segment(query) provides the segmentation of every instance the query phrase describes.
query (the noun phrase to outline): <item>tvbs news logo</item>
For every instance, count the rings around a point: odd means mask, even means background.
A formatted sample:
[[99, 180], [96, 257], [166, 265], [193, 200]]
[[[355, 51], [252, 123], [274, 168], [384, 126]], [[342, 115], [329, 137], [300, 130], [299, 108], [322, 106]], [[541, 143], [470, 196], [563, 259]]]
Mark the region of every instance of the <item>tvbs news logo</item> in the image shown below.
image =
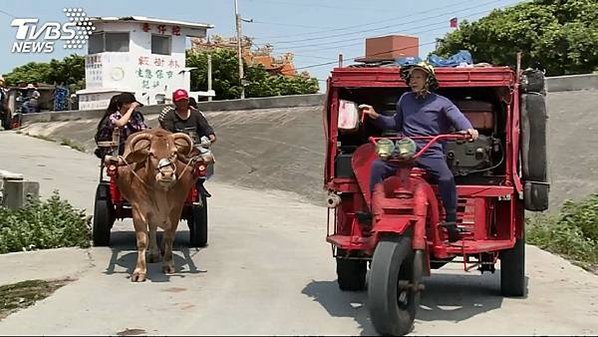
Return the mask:
[[53, 53], [56, 41], [64, 41], [63, 49], [81, 49], [86, 45], [90, 35], [96, 30], [90, 19], [82, 8], [64, 8], [64, 13], [67, 18], [67, 22], [47, 22], [41, 25], [38, 18], [22, 18], [15, 19], [11, 22], [11, 26], [17, 27], [16, 40], [13, 44], [11, 51], [13, 53]]

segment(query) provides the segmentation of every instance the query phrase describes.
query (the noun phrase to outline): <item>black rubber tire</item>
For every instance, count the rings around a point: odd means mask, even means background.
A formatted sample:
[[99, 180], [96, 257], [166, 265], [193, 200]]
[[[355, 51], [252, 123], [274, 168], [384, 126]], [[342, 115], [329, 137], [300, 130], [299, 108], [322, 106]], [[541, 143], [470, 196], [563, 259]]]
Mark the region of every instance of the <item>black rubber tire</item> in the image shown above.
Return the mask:
[[525, 275], [525, 238], [522, 237], [521, 239], [517, 239], [515, 245], [512, 249], [501, 251], [499, 255], [501, 262], [500, 266], [501, 272], [501, 292], [504, 297], [520, 297], [525, 295], [526, 288]]
[[105, 183], [100, 183], [96, 189], [94, 211], [92, 227], [92, 238], [94, 246], [109, 246], [111, 229], [115, 221], [114, 208], [111, 201], [109, 184]]
[[538, 93], [545, 94], [545, 78], [544, 74], [541, 70], [535, 69], [529, 69], [524, 71], [521, 81], [521, 88], [524, 93]]
[[530, 181], [547, 182], [547, 152], [546, 129], [547, 115], [546, 110], [545, 97], [539, 94], [521, 94], [521, 140], [522, 162], [522, 168], [523, 180]]
[[362, 291], [366, 289], [366, 284], [367, 262], [363, 260], [355, 260], [336, 257], [337, 269], [337, 280], [340, 290], [345, 291]]
[[539, 212], [547, 210], [549, 207], [549, 183], [531, 182], [525, 182], [524, 187], [524, 208], [529, 211]]
[[[413, 251], [411, 245], [411, 238], [407, 236], [389, 236], [381, 240], [376, 247], [372, 261], [368, 286], [368, 304], [371, 320], [376, 330], [383, 335], [404, 335], [411, 331], [419, 302], [420, 291], [407, 290], [399, 294], [399, 281], [411, 281], [414, 272], [413, 263]], [[405, 295], [402, 304], [399, 299], [399, 295]]]
[[92, 229], [92, 235], [93, 245], [98, 247], [101, 246], [109, 246], [110, 242], [111, 228], [114, 221], [113, 214], [113, 209], [109, 198], [104, 197], [104, 185], [99, 185], [96, 192]]
[[194, 205], [192, 210], [192, 214], [191, 218], [189, 222], [190, 244], [191, 247], [203, 247], [207, 246], [208, 238], [208, 215], [207, 202], [207, 198], [202, 192], [201, 197], [202, 201], [202, 205]]

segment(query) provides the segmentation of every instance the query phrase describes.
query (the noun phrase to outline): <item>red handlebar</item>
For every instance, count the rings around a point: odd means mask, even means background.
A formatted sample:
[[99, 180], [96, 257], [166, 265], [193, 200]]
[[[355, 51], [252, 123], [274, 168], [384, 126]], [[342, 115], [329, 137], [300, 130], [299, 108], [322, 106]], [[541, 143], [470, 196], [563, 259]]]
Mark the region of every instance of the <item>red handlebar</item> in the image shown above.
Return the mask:
[[[432, 145], [441, 140], [466, 140], [471, 139], [471, 135], [467, 134], [442, 134], [435, 136], [421, 136], [407, 137], [409, 138], [415, 140], [429, 140], [427, 144], [423, 147], [411, 158], [414, 159], [418, 158], [420, 156], [432, 146]], [[379, 139], [399, 140], [406, 137], [369, 137], [369, 141], [375, 145]]]

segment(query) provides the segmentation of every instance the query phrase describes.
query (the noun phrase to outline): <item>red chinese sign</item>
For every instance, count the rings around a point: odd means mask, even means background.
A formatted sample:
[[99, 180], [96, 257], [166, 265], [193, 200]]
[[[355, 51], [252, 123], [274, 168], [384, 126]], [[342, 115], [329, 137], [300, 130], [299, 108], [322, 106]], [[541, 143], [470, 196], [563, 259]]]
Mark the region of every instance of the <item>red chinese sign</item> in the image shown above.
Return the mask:
[[[180, 36], [181, 34], [181, 27], [177, 25], [170, 26], [171, 30], [171, 34], [174, 36]], [[160, 34], [164, 35], [165, 34], [167, 30], [167, 26], [165, 25], [157, 25], [157, 30]], [[148, 23], [143, 23], [143, 28], [142, 28], [144, 32], [148, 32], [152, 30], [151, 25]]]
[[162, 35], [164, 34], [166, 30], [166, 26], [164, 25], [160, 25], [158, 26], [158, 30]]

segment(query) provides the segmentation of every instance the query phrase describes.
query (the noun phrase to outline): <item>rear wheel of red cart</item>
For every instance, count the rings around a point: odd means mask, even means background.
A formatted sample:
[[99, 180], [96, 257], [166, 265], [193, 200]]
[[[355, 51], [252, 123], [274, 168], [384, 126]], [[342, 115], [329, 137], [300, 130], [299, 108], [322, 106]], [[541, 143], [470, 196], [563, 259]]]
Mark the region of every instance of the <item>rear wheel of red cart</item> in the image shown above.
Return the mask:
[[421, 254], [417, 260], [421, 265], [415, 269], [414, 256], [410, 236], [389, 236], [381, 240], [376, 247], [371, 265], [370, 278], [368, 286], [368, 302], [371, 319], [374, 326], [381, 335], [403, 335], [409, 333], [413, 325], [420, 297], [419, 284], [423, 264]]
[[523, 237], [517, 240], [515, 246], [511, 249], [503, 251], [500, 254], [501, 264], [500, 262], [501, 276], [501, 292], [503, 296], [511, 297], [519, 297], [525, 295], [525, 240]]
[[93, 220], [92, 234], [93, 244], [95, 246], [109, 246], [110, 241], [111, 229], [114, 222], [114, 210], [110, 198], [109, 186], [106, 184], [100, 184], [96, 191]]
[[340, 290], [345, 291], [361, 291], [365, 290], [367, 267], [367, 262], [363, 260], [357, 260], [337, 257], [336, 261], [337, 265], [337, 277]]

